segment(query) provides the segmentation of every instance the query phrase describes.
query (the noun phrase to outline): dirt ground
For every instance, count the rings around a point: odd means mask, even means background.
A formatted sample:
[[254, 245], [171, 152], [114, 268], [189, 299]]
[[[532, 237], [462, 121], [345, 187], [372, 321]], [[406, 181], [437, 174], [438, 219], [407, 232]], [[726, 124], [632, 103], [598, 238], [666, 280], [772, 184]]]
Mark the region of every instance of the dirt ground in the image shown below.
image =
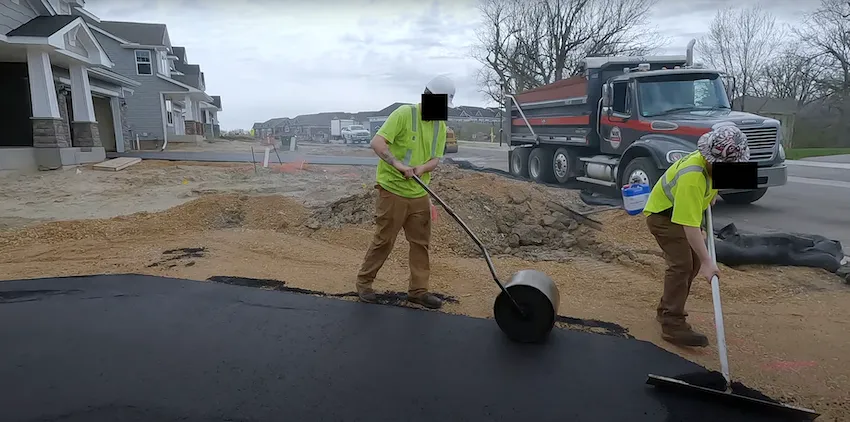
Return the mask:
[[[103, 273], [140, 273], [201, 280], [214, 276], [235, 276], [281, 280], [288, 286], [332, 293], [352, 292], [356, 273], [372, 233], [374, 168], [304, 166], [273, 167], [256, 174], [250, 164], [207, 164], [146, 161], [117, 173], [85, 168], [25, 175], [4, 175], [0, 183], [0, 278], [11, 279]], [[436, 173], [433, 187], [465, 219], [491, 251], [502, 279], [523, 268], [537, 268], [554, 278], [561, 292], [560, 315], [611, 322], [627, 328], [630, 335], [651, 342], [712, 369], [717, 369], [716, 348], [694, 350], [674, 347], [661, 340], [654, 317], [665, 264], [656, 245], [646, 231], [642, 217], [630, 217], [621, 211], [607, 211], [590, 215], [601, 223], [601, 231], [575, 213], [587, 211], [573, 192], [445, 166]], [[722, 266], [724, 307], [732, 376], [778, 399], [816, 409], [825, 421], [850, 420], [850, 367], [847, 363], [850, 290], [834, 275], [815, 269], [750, 267], [733, 269]], [[443, 307], [445, 312], [490, 318], [497, 289], [472, 243], [445, 212], [441, 211], [433, 231], [432, 289], [458, 300]], [[399, 292], [406, 291], [407, 249], [403, 234], [376, 282], [376, 288]], [[688, 306], [692, 324], [713, 339], [712, 305], [708, 283], [696, 283]]]
[[[250, 153], [252, 146], [256, 152], [261, 152], [266, 146], [259, 141], [213, 139], [205, 141], [200, 144], [188, 143], [169, 143], [166, 148], [167, 151], [179, 151], [194, 152], [198, 151], [213, 152], [239, 152]], [[338, 156], [343, 155], [350, 156], [373, 157], [375, 153], [370, 150], [367, 144], [344, 144], [338, 142], [332, 143], [300, 142], [296, 144], [298, 153], [308, 155], [323, 155]], [[277, 145], [279, 152], [283, 152], [279, 145]]]

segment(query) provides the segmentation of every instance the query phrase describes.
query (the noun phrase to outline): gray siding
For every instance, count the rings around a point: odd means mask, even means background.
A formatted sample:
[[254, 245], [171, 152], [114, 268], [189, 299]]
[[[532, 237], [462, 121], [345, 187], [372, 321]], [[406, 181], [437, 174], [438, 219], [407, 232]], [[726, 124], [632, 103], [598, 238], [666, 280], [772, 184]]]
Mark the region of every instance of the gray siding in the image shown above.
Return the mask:
[[130, 136], [134, 139], [137, 134], [141, 140], [154, 139], [163, 140], [163, 106], [161, 92], [170, 92], [185, 91], [185, 89], [164, 80], [156, 76], [156, 55], [151, 51], [152, 56], [153, 75], [137, 75], [134, 50], [122, 48], [116, 41], [100, 33], [95, 31], [95, 36], [115, 65], [112, 71], [140, 82], [143, 85], [133, 88], [134, 94], [126, 96], [127, 111], [126, 118], [130, 132]]
[[38, 14], [28, 6], [26, 1], [24, 0], [19, 1], [20, 4], [16, 4], [9, 0], [2, 0], [0, 3], [0, 34], [4, 34], [4, 35], [35, 18]]

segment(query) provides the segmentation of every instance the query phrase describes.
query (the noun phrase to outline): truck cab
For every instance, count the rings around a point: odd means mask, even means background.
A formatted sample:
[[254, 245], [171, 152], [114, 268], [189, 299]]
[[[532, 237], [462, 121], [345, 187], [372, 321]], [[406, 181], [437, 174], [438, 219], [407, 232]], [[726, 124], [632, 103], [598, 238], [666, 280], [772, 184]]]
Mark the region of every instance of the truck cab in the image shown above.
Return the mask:
[[507, 134], [513, 147], [509, 157], [511, 173], [522, 176], [527, 175], [536, 181], [563, 183], [574, 180], [586, 184], [614, 188], [631, 183], [643, 183], [653, 186], [669, 166], [683, 156], [695, 150], [698, 138], [719, 125], [736, 125], [747, 135], [751, 159], [759, 165], [758, 189], [743, 191], [720, 191], [721, 197], [728, 203], [745, 204], [761, 199], [769, 187], [785, 185], [787, 178], [779, 121], [753, 114], [733, 111], [722, 72], [691, 65], [692, 43], [686, 56], [587, 58], [585, 74], [560, 84], [563, 88], [540, 88], [529, 94], [507, 95], [505, 119], [502, 132]]

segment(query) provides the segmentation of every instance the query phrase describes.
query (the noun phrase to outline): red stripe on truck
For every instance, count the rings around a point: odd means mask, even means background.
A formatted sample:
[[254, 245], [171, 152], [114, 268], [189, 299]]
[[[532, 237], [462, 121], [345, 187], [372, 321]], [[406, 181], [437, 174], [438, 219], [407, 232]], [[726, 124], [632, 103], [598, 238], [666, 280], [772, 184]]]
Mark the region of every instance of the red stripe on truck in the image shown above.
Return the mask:
[[[528, 123], [533, 126], [550, 125], [590, 125], [589, 116], [564, 116], [560, 117], [554, 116], [556, 117], [550, 117], [532, 118], [528, 119]], [[516, 118], [512, 120], [512, 124], [516, 126], [525, 126], [525, 120], [521, 118]]]
[[652, 122], [648, 121], [643, 121], [632, 119], [626, 121], [622, 121], [618, 119], [613, 120], [606, 116], [602, 116], [601, 125], [612, 126], [616, 126], [622, 128], [626, 128], [648, 133], [665, 133], [681, 135], [700, 136], [710, 131], [710, 128], [699, 127], [679, 126], [675, 129], [671, 130], [657, 130], [652, 128]]
[[[624, 121], [617, 119], [613, 120], [603, 115], [601, 123], [607, 126], [617, 126], [621, 128], [627, 128], [647, 133], [665, 133], [681, 135], [700, 136], [710, 131], [710, 128], [698, 127], [681, 126], [672, 130], [660, 130], [652, 129], [652, 121], [642, 121], [635, 119]], [[555, 116], [551, 117], [529, 118], [528, 123], [532, 126], [562, 125], [589, 126], [590, 124], [589, 116]], [[526, 125], [525, 119], [520, 118], [512, 119], [512, 125], [522, 127]]]

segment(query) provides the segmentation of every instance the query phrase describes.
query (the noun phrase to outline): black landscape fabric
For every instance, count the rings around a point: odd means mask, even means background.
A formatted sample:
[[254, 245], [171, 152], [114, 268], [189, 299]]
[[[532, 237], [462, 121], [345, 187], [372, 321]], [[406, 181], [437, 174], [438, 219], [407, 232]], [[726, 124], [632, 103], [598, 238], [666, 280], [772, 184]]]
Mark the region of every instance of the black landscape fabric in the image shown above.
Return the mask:
[[305, 420], [348, 421], [422, 421], [445, 420], [488, 421], [760, 421], [775, 420], [696, 397], [663, 393], [645, 384], [647, 373], [674, 374], [697, 372], [705, 369], [649, 343], [621, 337], [555, 329], [545, 344], [527, 345], [510, 342], [491, 320], [392, 306], [376, 305], [231, 284], [192, 281], [137, 275], [103, 275], [99, 276], [0, 282], [0, 320], [15, 322], [0, 324], [0, 407], [3, 421], [59, 420], [66, 421], [156, 420], [161, 421], [254, 421]]

